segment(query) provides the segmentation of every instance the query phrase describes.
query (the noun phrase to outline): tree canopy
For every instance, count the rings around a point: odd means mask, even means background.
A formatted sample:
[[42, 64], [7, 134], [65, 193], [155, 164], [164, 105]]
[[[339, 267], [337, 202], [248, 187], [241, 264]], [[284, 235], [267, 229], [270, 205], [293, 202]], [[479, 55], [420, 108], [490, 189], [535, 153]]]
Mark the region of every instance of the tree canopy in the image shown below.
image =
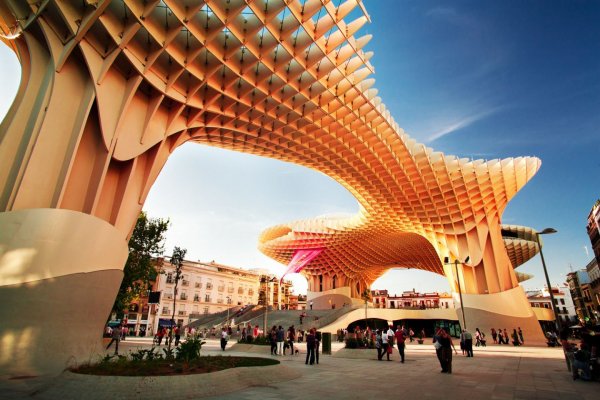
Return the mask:
[[124, 270], [124, 276], [115, 301], [112, 311], [117, 313], [118, 318], [122, 317], [124, 309], [136, 298], [142, 293], [148, 289], [150, 281], [156, 279], [158, 269], [161, 267], [156, 264], [155, 258], [163, 254], [165, 236], [169, 223], [169, 219], [149, 218], [144, 211], [139, 216], [131, 237], [129, 241], [129, 255]]

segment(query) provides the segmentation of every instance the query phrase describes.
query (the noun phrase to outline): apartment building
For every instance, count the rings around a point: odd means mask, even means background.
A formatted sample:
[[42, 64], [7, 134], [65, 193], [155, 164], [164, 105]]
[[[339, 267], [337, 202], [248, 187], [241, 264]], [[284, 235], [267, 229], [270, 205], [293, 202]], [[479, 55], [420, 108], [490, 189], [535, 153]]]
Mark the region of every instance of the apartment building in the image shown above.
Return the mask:
[[161, 292], [160, 302], [154, 306], [151, 324], [154, 333], [159, 325], [169, 325], [173, 314], [173, 302], [175, 298], [175, 323], [185, 325], [205, 314], [216, 313], [229, 309], [235, 311], [244, 306], [258, 303], [260, 277], [257, 273], [216, 263], [215, 261], [205, 262], [183, 261], [183, 272], [175, 291], [175, 267], [166, 259], [158, 276], [154, 290]]

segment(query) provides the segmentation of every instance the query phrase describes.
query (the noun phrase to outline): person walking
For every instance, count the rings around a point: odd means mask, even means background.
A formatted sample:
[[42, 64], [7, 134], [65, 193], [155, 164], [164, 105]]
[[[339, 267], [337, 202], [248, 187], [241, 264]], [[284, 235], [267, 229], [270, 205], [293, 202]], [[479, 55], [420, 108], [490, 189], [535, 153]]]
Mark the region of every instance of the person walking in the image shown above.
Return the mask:
[[112, 333], [112, 338], [108, 345], [107, 344], [106, 350], [108, 350], [114, 341], [115, 345], [115, 355], [118, 355], [118, 348], [121, 337], [122, 332], [121, 329], [121, 324], [117, 327], [113, 328]]
[[311, 299], [310, 304], [310, 310], [314, 309], [313, 308], [313, 302]]
[[294, 343], [296, 340], [296, 332], [294, 326], [295, 325], [293, 325], [288, 328], [287, 337], [291, 355], [294, 355]]
[[175, 344], [176, 348], [179, 344], [181, 335], [180, 336], [181, 329], [179, 325], [178, 325], [174, 327]]
[[401, 326], [397, 326], [396, 329], [395, 336], [396, 342], [400, 356], [401, 360], [399, 361], [404, 364], [405, 358], [405, 338], [404, 331]]
[[277, 354], [281, 356], [282, 356], [284, 351], [283, 349], [284, 347], [285, 331], [281, 325], [278, 327], [277, 334]]
[[277, 355], [277, 335], [278, 331], [276, 326], [274, 324], [273, 326], [269, 332], [268, 331], [268, 336], [270, 344], [271, 350], [271, 355]]
[[225, 327], [223, 327], [221, 332], [221, 336], [220, 343], [222, 351], [225, 351], [226, 345], [227, 345], [228, 337], [227, 331]]
[[513, 346], [520, 346], [521, 344], [519, 340], [518, 334], [516, 329], [513, 329], [512, 337], [513, 341]]
[[464, 351], [466, 352], [466, 356], [469, 357], [473, 357], [473, 343], [472, 334], [465, 329], [464, 328], [461, 334], [461, 343], [464, 343]]
[[388, 347], [388, 343], [389, 341], [387, 331], [384, 329], [382, 329], [382, 335], [381, 333], [382, 339], [382, 358], [379, 360], [382, 360], [383, 356], [383, 354], [387, 355], [387, 359], [389, 360]]
[[493, 328], [491, 328], [491, 334], [493, 339], [493, 343], [496, 344], [498, 343], [497, 338], [497, 333], [495, 329]]
[[504, 343], [508, 345], [509, 343], [509, 335], [506, 330], [507, 329], [503, 329], [503, 333]]
[[315, 329], [311, 328], [308, 333], [306, 337], [306, 343], [307, 353], [306, 357], [305, 364], [308, 364], [313, 365], [315, 361], [315, 348], [316, 344]]
[[521, 344], [525, 344], [524, 343], [523, 333], [520, 327], [518, 327], [518, 334]]
[[381, 330], [377, 329], [376, 332], [375, 342], [375, 346], [377, 351], [377, 357], [379, 361], [381, 361], [383, 356], [382, 347], [383, 347], [382, 336]]
[[499, 328], [497, 332], [498, 340], [498, 344], [504, 344], [502, 329]]
[[384, 333], [387, 339], [387, 345], [386, 352], [387, 360], [390, 361], [390, 355], [391, 355], [393, 351], [394, 331], [393, 331], [391, 326], [388, 326], [388, 330]]
[[481, 345], [481, 341], [482, 337], [479, 328], [476, 328], [475, 336], [476, 342], [475, 346], [478, 347]]
[[315, 354], [316, 364], [319, 364], [319, 354], [320, 346], [322, 339], [322, 334], [320, 331], [316, 331], [315, 334]]
[[452, 350], [454, 350], [454, 353], [457, 354], [457, 352], [452, 341], [452, 339], [446, 329], [441, 329], [439, 341], [441, 345], [441, 360], [442, 373], [452, 374]]

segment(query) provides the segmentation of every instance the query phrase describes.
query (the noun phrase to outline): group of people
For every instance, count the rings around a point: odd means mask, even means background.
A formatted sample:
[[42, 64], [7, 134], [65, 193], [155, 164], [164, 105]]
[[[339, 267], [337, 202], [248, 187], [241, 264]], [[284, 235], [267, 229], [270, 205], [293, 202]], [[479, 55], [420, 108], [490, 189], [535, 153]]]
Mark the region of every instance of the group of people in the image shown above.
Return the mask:
[[397, 326], [394, 332], [391, 325], [386, 329], [377, 329], [375, 332], [375, 346], [377, 350], [377, 356], [379, 361], [383, 360], [384, 354], [390, 362], [390, 356], [393, 352], [394, 342], [396, 343], [401, 359], [401, 363], [404, 363], [405, 359], [405, 342], [406, 338], [409, 334], [404, 327]]
[[[460, 336], [460, 346], [463, 356], [465, 353], [467, 357], [473, 357], [473, 336], [467, 329], [463, 329]], [[475, 347], [480, 347], [478, 346], [486, 347], [486, 343], [485, 334], [478, 328], [476, 328], [475, 335]]]
[[294, 354], [294, 344], [297, 339], [297, 333], [294, 325], [290, 326], [286, 331], [280, 324], [279, 326], [273, 325], [269, 333], [268, 337], [270, 342], [271, 348], [271, 355], [276, 355], [282, 356], [286, 355], [286, 350], [290, 350], [290, 354]]
[[518, 346], [524, 344], [523, 332], [520, 327], [513, 329], [512, 335], [511, 333], [510, 336], [506, 329], [501, 329], [499, 328], [496, 332], [496, 329], [492, 328], [491, 333], [493, 340], [494, 344], [509, 344], [511, 338], [513, 346]]

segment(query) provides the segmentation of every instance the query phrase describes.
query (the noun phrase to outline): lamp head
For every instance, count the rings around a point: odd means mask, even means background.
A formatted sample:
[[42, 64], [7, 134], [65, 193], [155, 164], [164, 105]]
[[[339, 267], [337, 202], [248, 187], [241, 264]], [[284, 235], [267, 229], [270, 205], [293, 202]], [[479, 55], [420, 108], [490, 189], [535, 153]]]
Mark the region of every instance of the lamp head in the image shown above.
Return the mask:
[[540, 234], [551, 234], [559, 232], [556, 229], [552, 228], [546, 228], [539, 232], [537, 233]]

